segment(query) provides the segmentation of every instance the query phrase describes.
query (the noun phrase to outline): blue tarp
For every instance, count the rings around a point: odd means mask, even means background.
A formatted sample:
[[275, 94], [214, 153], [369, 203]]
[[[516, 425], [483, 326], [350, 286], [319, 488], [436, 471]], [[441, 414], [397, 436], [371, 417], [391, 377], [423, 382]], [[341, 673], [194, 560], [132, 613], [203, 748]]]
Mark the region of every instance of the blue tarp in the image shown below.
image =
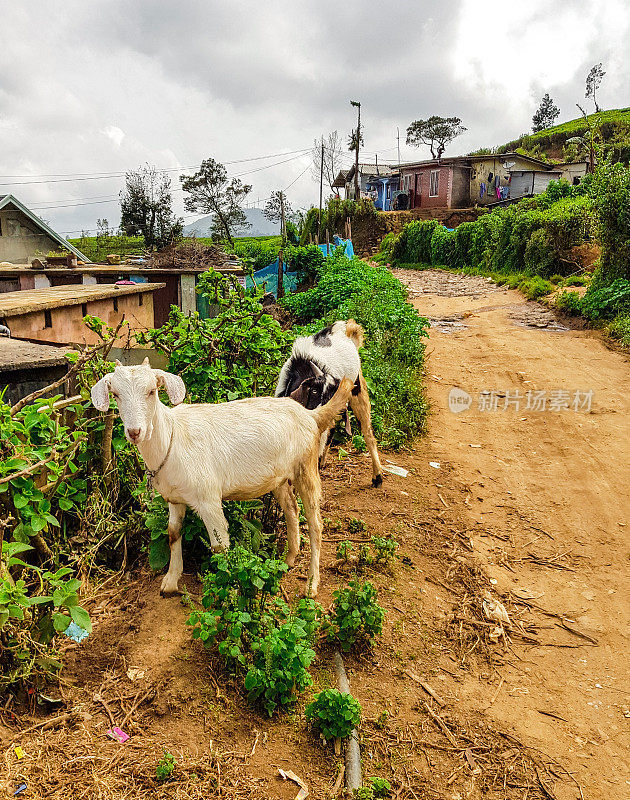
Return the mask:
[[[254, 272], [254, 278], [258, 287], [262, 287], [265, 282], [265, 291], [271, 293], [277, 298], [277, 282], [279, 261], [277, 258], [273, 264]], [[345, 246], [344, 254], [351, 259], [354, 255], [353, 245], [351, 240], [344, 240], [336, 235], [330, 245], [323, 244], [318, 246], [325, 256], [332, 255], [338, 246]], [[287, 264], [283, 264], [283, 284], [285, 293], [287, 294], [295, 290], [298, 284], [298, 278], [297, 273], [287, 271]], [[246, 289], [252, 289], [254, 285], [249, 275], [246, 280]]]

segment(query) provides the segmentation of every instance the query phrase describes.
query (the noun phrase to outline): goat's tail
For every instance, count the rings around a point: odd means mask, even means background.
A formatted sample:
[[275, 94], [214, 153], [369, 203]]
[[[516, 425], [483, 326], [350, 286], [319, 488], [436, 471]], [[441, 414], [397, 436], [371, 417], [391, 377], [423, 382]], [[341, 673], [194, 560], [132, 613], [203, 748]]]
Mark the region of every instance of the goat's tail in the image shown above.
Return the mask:
[[349, 319], [346, 323], [345, 333], [348, 338], [350, 338], [358, 349], [362, 347], [364, 343], [364, 333], [363, 328], [353, 319]]
[[330, 428], [334, 422], [336, 417], [346, 408], [354, 385], [351, 379], [343, 378], [337, 390], [329, 402], [320, 407], [310, 411], [318, 426], [320, 433], [322, 433]]

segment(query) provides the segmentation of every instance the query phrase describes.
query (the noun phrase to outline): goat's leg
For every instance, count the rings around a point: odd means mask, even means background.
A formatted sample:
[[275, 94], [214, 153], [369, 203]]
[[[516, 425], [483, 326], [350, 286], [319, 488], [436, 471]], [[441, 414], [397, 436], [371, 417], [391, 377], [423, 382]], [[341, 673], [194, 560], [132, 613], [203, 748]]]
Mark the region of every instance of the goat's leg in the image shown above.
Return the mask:
[[229, 549], [230, 545], [227, 520], [224, 515], [220, 498], [214, 502], [209, 501], [202, 503], [198, 509], [198, 513], [205, 525], [209, 535], [212, 548], [214, 553], [223, 551]]
[[288, 551], [286, 561], [289, 567], [293, 567], [300, 548], [299, 519], [299, 511], [298, 504], [289, 481], [287, 481], [273, 491], [273, 495], [283, 510], [285, 517], [287, 529], [287, 535]]
[[320, 514], [321, 488], [321, 483], [317, 467], [317, 455], [314, 449], [311, 457], [306, 461], [296, 481], [296, 488], [302, 500], [308, 524], [310, 544], [310, 561], [307, 587], [305, 589], [305, 596], [315, 597], [318, 591], [320, 575], [319, 573], [321, 540], [322, 536], [322, 522]]
[[160, 593], [164, 596], [171, 596], [178, 593], [178, 582], [181, 577], [183, 570], [181, 528], [186, 509], [186, 505], [169, 503], [169, 511], [168, 530], [170, 550], [170, 559], [168, 572], [163, 578], [161, 585]]
[[369, 398], [368, 389], [364, 377], [360, 371], [358, 384], [354, 388], [350, 398], [350, 406], [360, 424], [361, 430], [371, 457], [373, 478], [372, 479], [372, 486], [376, 488], [381, 487], [383, 480], [381, 467], [376, 440], [373, 431], [371, 421], [371, 406]]
[[334, 435], [334, 426], [327, 431], [323, 433], [320, 438], [319, 468], [323, 469], [325, 466], [328, 454]]

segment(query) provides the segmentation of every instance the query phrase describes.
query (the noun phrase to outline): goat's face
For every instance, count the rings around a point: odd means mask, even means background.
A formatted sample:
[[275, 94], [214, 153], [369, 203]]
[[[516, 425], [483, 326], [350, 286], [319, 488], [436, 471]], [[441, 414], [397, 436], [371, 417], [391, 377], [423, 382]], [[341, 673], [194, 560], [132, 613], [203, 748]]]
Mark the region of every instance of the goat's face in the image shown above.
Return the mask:
[[95, 384], [91, 391], [92, 402], [98, 410], [105, 411], [109, 410], [109, 399], [110, 393], [116, 402], [127, 440], [136, 445], [150, 438], [153, 432], [153, 422], [159, 401], [158, 394], [159, 388], [164, 388], [173, 404], [181, 403], [185, 395], [185, 385], [180, 377], [160, 370], [151, 369], [147, 358], [140, 366], [122, 366], [117, 360], [114, 372], [107, 375]]
[[340, 382], [330, 376], [318, 376], [316, 377], [306, 378], [289, 396], [309, 410], [314, 410], [327, 402], [333, 395]]

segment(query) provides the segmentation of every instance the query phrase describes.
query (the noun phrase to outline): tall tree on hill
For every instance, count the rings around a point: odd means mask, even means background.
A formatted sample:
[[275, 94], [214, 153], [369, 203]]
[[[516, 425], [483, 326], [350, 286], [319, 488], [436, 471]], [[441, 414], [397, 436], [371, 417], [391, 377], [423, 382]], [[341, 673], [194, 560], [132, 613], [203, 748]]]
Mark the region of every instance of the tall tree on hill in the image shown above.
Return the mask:
[[344, 153], [341, 138], [336, 130], [323, 137], [315, 140], [312, 151], [313, 166], [312, 171], [313, 179], [319, 182], [322, 169], [322, 144], [323, 146], [323, 171], [324, 179], [333, 192], [333, 184], [343, 165]]
[[406, 141], [408, 145], [418, 147], [423, 144], [429, 147], [433, 159], [440, 159], [446, 148], [455, 138], [467, 130], [461, 123], [461, 119], [457, 117], [445, 118], [437, 116], [432, 116], [426, 120], [421, 119], [411, 123], [408, 127]]
[[596, 92], [600, 86], [603, 78], [606, 73], [602, 68], [602, 63], [600, 62], [591, 68], [586, 79], [586, 85], [585, 98], [592, 98], [595, 106], [595, 111], [598, 112], [601, 110], [596, 99]]
[[543, 97], [539, 106], [532, 118], [532, 131], [536, 133], [552, 126], [555, 120], [560, 115], [560, 110], [554, 103], [550, 96], [547, 92]]
[[127, 172], [125, 176], [125, 188], [120, 193], [121, 221], [120, 227], [127, 236], [140, 235], [144, 237], [145, 245], [150, 248], [163, 246], [181, 237], [183, 228], [183, 220], [174, 215], [172, 208], [171, 181], [166, 174], [147, 164], [137, 170]]
[[183, 191], [188, 194], [184, 201], [185, 208], [192, 213], [212, 214], [211, 234], [214, 239], [226, 239], [233, 246], [233, 236], [251, 226], [241, 206], [253, 186], [242, 183], [240, 179], [233, 178], [229, 182], [226, 167], [212, 158], [203, 160], [198, 171], [192, 176], [180, 176]]
[[273, 222], [280, 222], [281, 228], [281, 234], [283, 242], [286, 238], [286, 217], [292, 214], [292, 209], [288, 201], [285, 193], [281, 190], [277, 190], [272, 193], [263, 210], [264, 217]]

